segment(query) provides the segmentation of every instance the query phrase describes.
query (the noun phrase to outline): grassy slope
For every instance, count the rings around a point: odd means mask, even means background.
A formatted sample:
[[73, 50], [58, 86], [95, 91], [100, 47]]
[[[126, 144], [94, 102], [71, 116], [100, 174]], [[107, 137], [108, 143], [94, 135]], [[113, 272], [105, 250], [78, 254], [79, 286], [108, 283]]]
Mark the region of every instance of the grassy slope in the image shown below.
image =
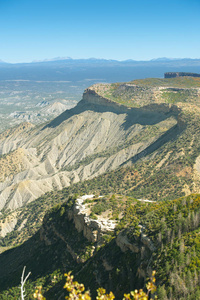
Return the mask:
[[159, 78], [148, 78], [140, 80], [135, 80], [130, 82], [132, 83], [144, 86], [150, 86], [155, 87], [164, 86], [168, 87], [187, 88], [196, 88], [200, 87], [200, 78], [190, 77], [179, 77], [175, 78], [163, 78], [165, 79]]

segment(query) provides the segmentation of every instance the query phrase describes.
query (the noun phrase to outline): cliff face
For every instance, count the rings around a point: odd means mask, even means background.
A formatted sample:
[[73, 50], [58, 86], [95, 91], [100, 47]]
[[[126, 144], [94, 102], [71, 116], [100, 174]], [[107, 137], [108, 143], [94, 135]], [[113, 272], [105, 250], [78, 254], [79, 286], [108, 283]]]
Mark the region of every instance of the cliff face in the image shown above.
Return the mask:
[[105, 92], [107, 89], [108, 84], [104, 87], [103, 85], [92, 85], [94, 86], [87, 88], [83, 94], [83, 100], [86, 104], [87, 103], [95, 105], [98, 105], [100, 110], [106, 108], [115, 112], [116, 113], [125, 113], [129, 112], [130, 109], [126, 106], [120, 104], [100, 95], [99, 91], [103, 89]]
[[174, 83], [167, 79], [157, 80], [152, 79], [141, 81], [137, 80], [129, 83], [117, 84], [103, 84], [95, 85], [87, 89], [90, 101], [96, 102], [97, 94], [104, 102], [113, 106], [114, 105], [117, 107], [139, 108], [145, 110], [154, 111], [152, 110], [167, 112], [172, 111], [176, 114], [179, 114], [181, 110], [187, 111], [192, 109], [194, 113], [196, 109], [200, 109], [200, 81], [195, 82], [193, 78], [190, 80], [187, 76], [185, 80], [180, 81], [181, 78], [173, 79], [179, 81]]
[[[105, 243], [102, 237], [115, 229], [117, 221], [111, 221], [105, 218], [92, 219], [87, 212], [87, 207], [84, 203], [85, 200], [93, 199], [94, 195], [84, 195], [76, 200], [72, 210], [65, 210], [61, 218], [60, 215], [62, 208], [58, 208], [58, 212], [46, 216], [42, 227], [40, 230], [40, 239], [48, 247], [58, 244], [62, 241], [65, 245], [65, 251], [69, 253], [74, 261], [77, 265], [76, 270], [78, 277], [86, 286], [90, 286], [92, 293], [95, 291], [95, 287], [102, 286], [109, 291], [111, 287], [119, 299], [123, 292], [127, 291], [133, 287], [133, 279], [141, 284], [152, 273], [151, 264], [151, 260], [152, 254], [156, 252], [156, 247], [149, 237], [144, 234], [142, 225], [140, 228], [140, 235], [137, 236], [131, 235], [131, 241], [129, 238], [129, 227], [123, 230], [116, 236], [109, 242]], [[120, 276], [124, 277], [127, 281], [124, 287], [119, 286], [120, 281], [116, 282], [114, 277], [119, 267], [120, 269]], [[134, 270], [131, 269], [134, 264]]]
[[97, 244], [97, 246], [101, 244], [102, 242], [102, 236], [106, 233], [114, 230], [117, 223], [115, 220], [110, 220], [107, 218], [102, 217], [102, 216], [96, 219], [92, 219], [89, 215], [88, 209], [84, 203], [84, 200], [91, 199], [93, 199], [94, 195], [86, 195], [77, 199], [74, 208], [68, 212], [69, 219], [73, 221], [78, 232], [83, 232], [84, 237], [89, 241]]
[[[157, 88], [151, 87], [144, 87], [138, 86], [134, 84], [122, 84], [113, 90], [111, 84], [101, 84], [99, 85], [94, 85], [85, 90], [83, 97], [83, 101], [94, 105], [98, 105], [102, 108], [112, 110], [119, 113], [133, 113], [138, 110], [139, 111], [153, 111], [167, 113], [173, 111], [176, 115], [178, 112], [178, 108], [171, 103], [167, 103], [163, 100], [159, 99], [158, 95], [163, 88], [161, 87]], [[124, 102], [127, 105], [123, 105]], [[133, 106], [136, 109], [132, 109]], [[123, 101], [120, 100], [123, 99]]]
[[[102, 237], [105, 233], [112, 232], [115, 228], [117, 224], [117, 220], [111, 220], [107, 217], [100, 216], [95, 219], [93, 219], [89, 216], [87, 204], [84, 204], [84, 200], [93, 199], [95, 195], [84, 195], [76, 200], [73, 209], [68, 211], [68, 217], [70, 221], [72, 220], [77, 231], [82, 232], [84, 236], [89, 242], [96, 243], [97, 248], [103, 242]], [[140, 238], [135, 237], [136, 242], [134, 244], [129, 241], [125, 231], [119, 234], [116, 239], [116, 243], [120, 248], [122, 252], [128, 251], [128, 249], [135, 253], [139, 252], [141, 247], [145, 247], [153, 253], [156, 249], [156, 248], [149, 238], [143, 233], [143, 228], [144, 227], [140, 226]]]

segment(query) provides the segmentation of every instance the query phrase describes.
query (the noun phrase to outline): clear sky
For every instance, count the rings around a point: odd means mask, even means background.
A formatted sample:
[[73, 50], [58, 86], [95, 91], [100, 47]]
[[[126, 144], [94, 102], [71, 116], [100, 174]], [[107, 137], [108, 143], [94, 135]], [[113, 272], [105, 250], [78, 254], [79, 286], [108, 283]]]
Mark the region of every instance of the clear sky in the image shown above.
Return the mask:
[[87, 58], [91, 57], [122, 60], [130, 59], [141, 60], [147, 60], [160, 57], [181, 58], [200, 58], [200, 0], [124, 0], [122, 1], [114, 0], [5, 0], [0, 0], [0, 59], [9, 62], [29, 62], [35, 60], [40, 60], [58, 57]]

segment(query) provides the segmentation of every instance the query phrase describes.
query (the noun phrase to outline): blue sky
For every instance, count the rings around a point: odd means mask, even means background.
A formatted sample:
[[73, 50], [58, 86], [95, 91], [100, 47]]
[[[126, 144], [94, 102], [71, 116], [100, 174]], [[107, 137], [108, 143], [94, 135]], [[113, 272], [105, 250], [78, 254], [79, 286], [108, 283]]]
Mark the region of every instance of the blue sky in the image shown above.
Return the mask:
[[200, 11], [200, 0], [167, 0], [163, 1], [151, 0], [126, 0], [122, 1], [104, 0], [99, 1], [79, 0], [0, 0], [0, 59], [9, 62], [29, 62], [35, 60], [40, 60], [58, 57], [87, 58], [91, 57], [122, 60], [130, 59], [141, 60], [147, 60], [160, 57], [195, 58], [200, 58], [200, 23], [199, 19]]

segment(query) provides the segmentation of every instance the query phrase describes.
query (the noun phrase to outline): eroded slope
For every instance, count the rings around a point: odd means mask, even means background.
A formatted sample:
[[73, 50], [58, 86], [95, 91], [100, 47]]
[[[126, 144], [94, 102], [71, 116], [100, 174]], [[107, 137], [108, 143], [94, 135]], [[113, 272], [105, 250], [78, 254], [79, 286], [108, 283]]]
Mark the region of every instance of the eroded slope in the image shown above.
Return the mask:
[[159, 140], [165, 135], [173, 131], [173, 136], [177, 135], [180, 129], [177, 121], [178, 109], [165, 106], [164, 108], [158, 106], [157, 111], [146, 108], [129, 109], [125, 107], [119, 107], [113, 103], [107, 103], [100, 97], [92, 98], [89, 91], [85, 97], [75, 108], [65, 112], [51, 122], [43, 126], [35, 127], [24, 125], [24, 130], [18, 128], [9, 131], [5, 134], [1, 134], [0, 145], [0, 149], [2, 156], [0, 162], [1, 167], [0, 198], [0, 209], [4, 208], [13, 210], [37, 198], [43, 194], [51, 190], [60, 189], [78, 181], [92, 178], [98, 175], [117, 168], [127, 162], [144, 156], [150, 153], [160, 146]]

